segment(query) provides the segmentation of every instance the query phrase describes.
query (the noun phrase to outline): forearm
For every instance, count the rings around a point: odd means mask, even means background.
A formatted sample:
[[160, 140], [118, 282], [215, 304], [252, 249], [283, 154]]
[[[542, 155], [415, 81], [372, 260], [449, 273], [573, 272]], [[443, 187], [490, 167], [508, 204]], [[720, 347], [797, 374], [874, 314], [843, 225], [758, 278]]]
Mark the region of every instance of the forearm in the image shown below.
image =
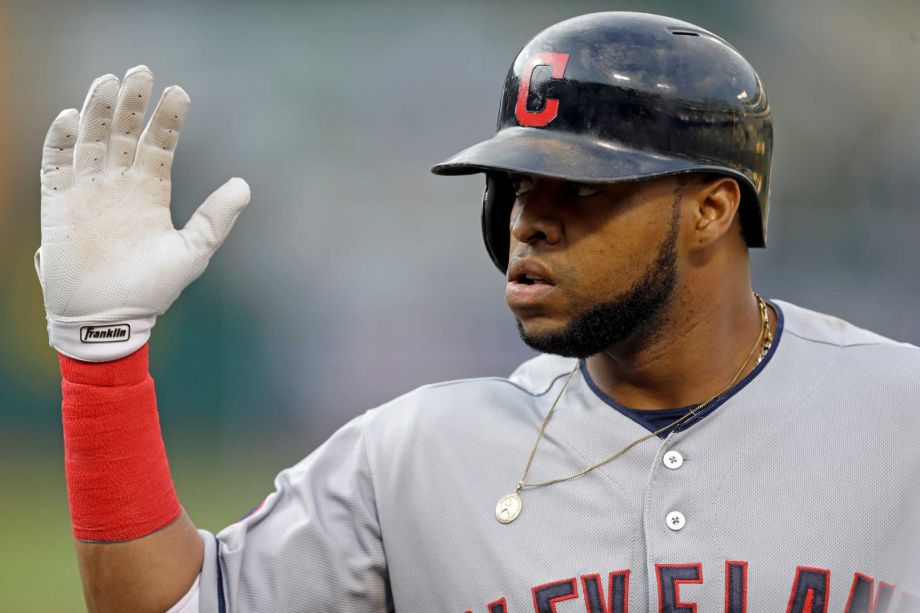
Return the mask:
[[173, 523], [149, 535], [130, 541], [115, 543], [98, 543], [76, 540], [76, 551], [87, 607], [93, 613], [130, 611], [140, 613], [162, 613], [179, 601], [192, 585], [201, 568], [203, 555], [203, 545], [194, 525], [184, 511]]
[[88, 608], [92, 611], [166, 611], [189, 589], [201, 567], [203, 548], [196, 529], [179, 504], [170, 475], [158, 417], [154, 383], [148, 372], [148, 354], [146, 345], [132, 355], [107, 363], [87, 363], [61, 356], [66, 477], [76, 549]]

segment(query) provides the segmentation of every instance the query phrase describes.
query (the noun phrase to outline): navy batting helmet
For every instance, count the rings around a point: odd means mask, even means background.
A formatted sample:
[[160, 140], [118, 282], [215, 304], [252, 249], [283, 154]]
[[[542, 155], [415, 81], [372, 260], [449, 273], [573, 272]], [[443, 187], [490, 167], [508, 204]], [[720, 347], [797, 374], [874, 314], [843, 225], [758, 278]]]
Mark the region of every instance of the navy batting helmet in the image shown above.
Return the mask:
[[690, 172], [716, 173], [737, 179], [742, 194], [739, 212], [746, 243], [753, 248], [766, 245], [770, 161], [772, 148], [772, 118], [765, 92], [757, 73], [738, 51], [721, 38], [697, 26], [671, 18], [641, 13], [607, 12], [581, 16], [553, 25], [533, 38], [518, 55], [505, 80], [495, 137], [466, 149], [432, 168], [432, 172], [446, 176], [485, 172], [487, 181], [483, 202], [482, 223], [485, 244], [495, 265], [504, 272], [508, 263], [510, 211], [515, 199], [508, 172], [530, 174], [580, 182], [622, 182]]

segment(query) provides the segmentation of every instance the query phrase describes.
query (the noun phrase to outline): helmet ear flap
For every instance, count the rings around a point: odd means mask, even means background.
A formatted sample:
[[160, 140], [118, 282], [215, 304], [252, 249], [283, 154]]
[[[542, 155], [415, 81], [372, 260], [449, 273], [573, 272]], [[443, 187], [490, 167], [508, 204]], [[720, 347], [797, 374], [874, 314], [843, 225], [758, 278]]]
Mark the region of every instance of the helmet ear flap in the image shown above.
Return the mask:
[[746, 242], [749, 247], [766, 247], [766, 240], [769, 203], [765, 195], [764, 200], [759, 200], [757, 192], [748, 182], [738, 181], [742, 191], [742, 198], [739, 208], [739, 212], [742, 228]]
[[514, 189], [508, 174], [501, 172], [488, 172], [486, 176], [486, 185], [483, 197], [482, 219], [481, 217], [483, 238], [488, 252], [493, 262], [504, 274], [507, 270], [510, 244], [509, 229], [510, 215], [514, 202]]

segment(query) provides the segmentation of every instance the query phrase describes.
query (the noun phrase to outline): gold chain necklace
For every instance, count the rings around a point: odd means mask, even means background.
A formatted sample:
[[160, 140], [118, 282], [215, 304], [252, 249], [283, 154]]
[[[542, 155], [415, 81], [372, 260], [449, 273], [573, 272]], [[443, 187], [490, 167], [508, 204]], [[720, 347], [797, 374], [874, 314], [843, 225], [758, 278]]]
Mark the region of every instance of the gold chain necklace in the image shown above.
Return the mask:
[[761, 296], [755, 293], [761, 320], [761, 329], [756, 342], [739, 369], [728, 385], [715, 395], [689, 411], [680, 418], [658, 430], [641, 437], [607, 458], [588, 467], [573, 475], [537, 483], [524, 483], [547, 425], [552, 417], [555, 408], [563, 393], [579, 366], [578, 362], [569, 374], [546, 415], [543, 421], [520, 480], [512, 493], [505, 495], [498, 501], [495, 511], [497, 520], [504, 525], [513, 521], [520, 515], [522, 507], [520, 495], [521, 490], [543, 487], [578, 478], [620, 457], [637, 445], [675, 427], [696, 415], [704, 408], [735, 385], [759, 347], [761, 351], [757, 363], [761, 362], [772, 346], [773, 336], [770, 329], [766, 303]]

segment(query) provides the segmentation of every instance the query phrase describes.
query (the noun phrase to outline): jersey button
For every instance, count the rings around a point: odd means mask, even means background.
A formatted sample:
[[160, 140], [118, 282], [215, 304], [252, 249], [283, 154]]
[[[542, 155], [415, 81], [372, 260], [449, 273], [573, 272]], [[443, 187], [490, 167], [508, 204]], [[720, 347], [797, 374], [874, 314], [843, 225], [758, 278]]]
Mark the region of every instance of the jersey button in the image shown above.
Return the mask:
[[665, 467], [674, 470], [680, 468], [684, 461], [684, 459], [681, 453], [675, 450], [671, 450], [664, 455], [662, 461]]
[[666, 521], [668, 528], [674, 531], [678, 531], [682, 529], [686, 522], [684, 515], [678, 511], [670, 511], [666, 517]]

